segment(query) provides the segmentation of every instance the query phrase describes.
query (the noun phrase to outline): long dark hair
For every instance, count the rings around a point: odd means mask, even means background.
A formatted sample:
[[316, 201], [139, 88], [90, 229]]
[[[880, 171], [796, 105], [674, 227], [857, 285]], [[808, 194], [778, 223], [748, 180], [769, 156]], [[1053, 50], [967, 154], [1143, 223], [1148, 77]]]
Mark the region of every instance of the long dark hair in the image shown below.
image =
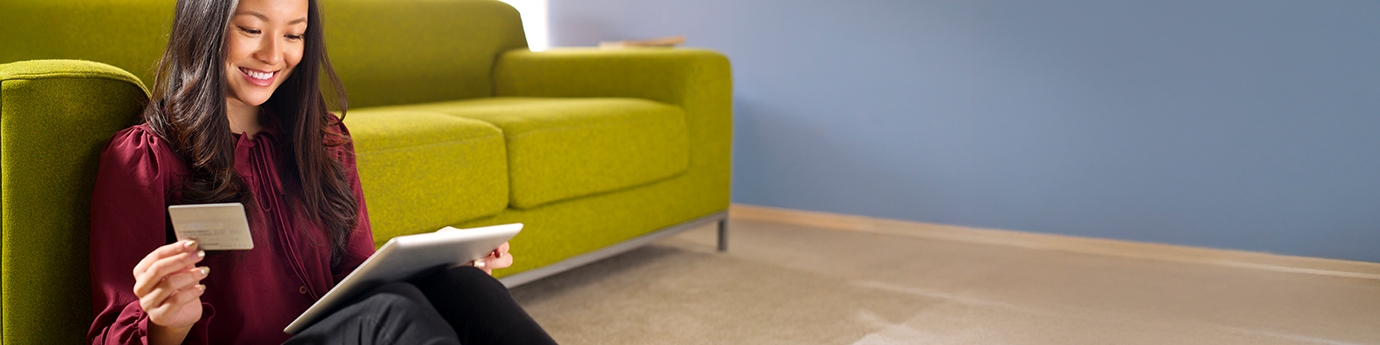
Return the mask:
[[[252, 191], [234, 170], [235, 141], [231, 134], [226, 111], [227, 80], [225, 58], [228, 23], [237, 6], [237, 0], [178, 0], [168, 45], [159, 62], [150, 101], [143, 111], [142, 120], [190, 164], [191, 176], [181, 189], [183, 203], [241, 202], [253, 205]], [[344, 90], [326, 55], [321, 14], [316, 0], [308, 0], [308, 22], [302, 59], [287, 78], [261, 107], [278, 120], [284, 130], [279, 141], [280, 172], [284, 187], [297, 190], [285, 191], [298, 205], [295, 214], [321, 227], [332, 248], [332, 263], [338, 262], [351, 233], [358, 223], [358, 205], [341, 163], [351, 152], [339, 148], [350, 140], [336, 129], [348, 108]], [[324, 71], [333, 87], [333, 95], [341, 114], [340, 119], [330, 113], [320, 87], [320, 74]]]

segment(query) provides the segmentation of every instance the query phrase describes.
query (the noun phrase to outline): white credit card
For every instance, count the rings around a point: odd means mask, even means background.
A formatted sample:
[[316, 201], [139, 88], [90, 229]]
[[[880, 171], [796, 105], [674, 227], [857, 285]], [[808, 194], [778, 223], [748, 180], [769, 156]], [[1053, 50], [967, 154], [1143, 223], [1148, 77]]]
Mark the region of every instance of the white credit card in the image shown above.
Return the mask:
[[248, 250], [253, 248], [253, 243], [243, 205], [239, 203], [223, 203], [219, 204], [176, 205], [168, 207], [170, 218], [178, 241], [192, 239], [197, 240], [200, 250]]

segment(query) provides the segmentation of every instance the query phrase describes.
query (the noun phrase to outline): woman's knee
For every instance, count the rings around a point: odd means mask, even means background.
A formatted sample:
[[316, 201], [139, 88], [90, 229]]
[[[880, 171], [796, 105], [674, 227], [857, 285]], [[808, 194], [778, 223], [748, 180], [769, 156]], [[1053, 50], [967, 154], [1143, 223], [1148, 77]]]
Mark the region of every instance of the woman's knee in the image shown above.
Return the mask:
[[433, 293], [437, 290], [476, 289], [501, 289], [506, 290], [501, 283], [488, 274], [477, 268], [466, 266], [458, 266], [437, 272], [417, 279], [413, 282], [425, 293]]
[[369, 293], [372, 295], [388, 295], [395, 296], [410, 300], [415, 300], [425, 301], [425, 297], [416, 285], [406, 282], [391, 282], [376, 288]]
[[416, 344], [457, 344], [457, 336], [454, 331], [437, 312], [417, 287], [407, 283], [391, 283], [371, 290], [355, 301], [293, 338], [295, 344], [339, 343]]
[[361, 302], [361, 306], [367, 308], [374, 317], [375, 326], [382, 330], [379, 335], [379, 340], [401, 341], [408, 340], [445, 338], [450, 339], [456, 338], [454, 331], [420, 290], [414, 285], [404, 282], [393, 282], [375, 289]]
[[371, 290], [358, 304], [365, 305], [378, 310], [393, 313], [397, 312], [408, 313], [416, 313], [432, 306], [423, 293], [415, 285], [405, 282], [392, 282]]

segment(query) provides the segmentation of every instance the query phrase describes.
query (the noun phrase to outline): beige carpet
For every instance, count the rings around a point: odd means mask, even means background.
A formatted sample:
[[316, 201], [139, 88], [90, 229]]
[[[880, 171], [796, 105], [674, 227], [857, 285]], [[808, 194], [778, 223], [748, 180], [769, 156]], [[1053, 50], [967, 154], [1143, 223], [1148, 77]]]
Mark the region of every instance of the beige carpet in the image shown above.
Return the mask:
[[733, 221], [729, 254], [715, 253], [713, 228], [696, 229], [647, 247], [513, 289], [513, 295], [562, 344], [1380, 344], [1380, 280], [1278, 272], [1201, 264], [1115, 257], [814, 228], [749, 221]]

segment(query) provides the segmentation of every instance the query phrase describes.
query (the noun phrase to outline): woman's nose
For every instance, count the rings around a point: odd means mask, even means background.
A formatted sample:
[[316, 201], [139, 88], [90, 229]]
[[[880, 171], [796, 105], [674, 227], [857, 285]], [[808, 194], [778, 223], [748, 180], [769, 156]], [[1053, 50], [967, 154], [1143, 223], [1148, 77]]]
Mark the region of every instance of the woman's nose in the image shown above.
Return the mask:
[[273, 36], [265, 35], [259, 50], [255, 52], [255, 58], [260, 61], [270, 65], [275, 65], [282, 61], [282, 43]]

